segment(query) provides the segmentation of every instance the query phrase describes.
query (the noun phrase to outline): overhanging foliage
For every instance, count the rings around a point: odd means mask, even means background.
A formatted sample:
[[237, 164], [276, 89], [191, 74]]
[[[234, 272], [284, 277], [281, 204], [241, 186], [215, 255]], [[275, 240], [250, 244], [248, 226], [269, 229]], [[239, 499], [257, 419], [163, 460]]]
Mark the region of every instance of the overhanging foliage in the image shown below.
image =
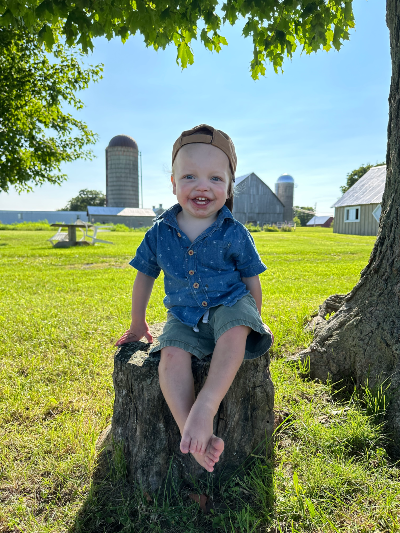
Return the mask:
[[118, 36], [124, 43], [131, 34], [141, 33], [147, 46], [164, 49], [169, 43], [177, 46], [177, 62], [184, 68], [194, 60], [191, 45], [192, 41], [199, 38], [207, 49], [219, 52], [222, 45], [228, 45], [220, 30], [224, 23], [243, 25], [243, 36], [252, 38], [254, 46], [251, 74], [254, 79], [265, 74], [265, 64], [270, 60], [276, 73], [281, 68], [285, 57], [290, 58], [299, 45], [307, 54], [322, 49], [329, 50], [332, 46], [339, 50], [341, 43], [349, 38], [349, 29], [354, 26], [352, 0], [228, 0], [220, 3], [215, 0], [36, 0], [0, 0], [0, 25], [5, 26], [23, 23], [30, 32], [34, 32], [39, 22], [38, 36], [50, 49], [56, 41], [55, 27], [61, 20], [61, 30], [69, 45], [80, 44], [84, 52], [93, 48], [93, 38], [104, 35], [108, 40]]
[[83, 103], [76, 94], [87, 87], [90, 81], [96, 81], [101, 75], [102, 66], [92, 66], [85, 68], [82, 63], [82, 53], [75, 49], [69, 49], [58, 42], [53, 45], [51, 54], [46, 53], [45, 46], [39, 42], [38, 37], [21, 27], [13, 28], [9, 26], [0, 28], [0, 191], [8, 191], [12, 184], [19, 190], [32, 190], [32, 186], [46, 182], [59, 183], [66, 178], [60, 171], [61, 163], [92, 157], [91, 151], [84, 148], [96, 141], [97, 137], [85, 124], [63, 110], [62, 106], [66, 104], [77, 110], [83, 108]]

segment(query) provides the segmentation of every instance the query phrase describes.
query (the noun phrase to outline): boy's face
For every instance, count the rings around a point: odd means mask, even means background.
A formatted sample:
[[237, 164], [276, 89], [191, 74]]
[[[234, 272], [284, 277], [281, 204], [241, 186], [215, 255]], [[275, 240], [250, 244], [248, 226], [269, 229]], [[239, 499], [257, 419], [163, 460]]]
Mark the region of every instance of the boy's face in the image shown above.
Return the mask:
[[186, 214], [194, 218], [216, 218], [217, 213], [223, 206], [226, 200], [231, 176], [228, 157], [220, 149], [208, 144], [197, 143], [186, 145], [179, 150], [174, 163], [174, 176], [170, 176], [173, 184], [173, 192], [177, 197], [178, 202]]

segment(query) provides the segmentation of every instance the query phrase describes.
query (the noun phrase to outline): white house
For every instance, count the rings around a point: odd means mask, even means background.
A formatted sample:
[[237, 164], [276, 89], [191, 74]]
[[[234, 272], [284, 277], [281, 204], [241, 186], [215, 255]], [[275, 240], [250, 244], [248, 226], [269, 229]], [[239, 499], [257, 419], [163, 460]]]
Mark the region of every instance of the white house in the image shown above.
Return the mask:
[[386, 181], [386, 165], [373, 167], [363, 176], [332, 206], [335, 210], [334, 233], [373, 236], [377, 235], [381, 210], [381, 203]]

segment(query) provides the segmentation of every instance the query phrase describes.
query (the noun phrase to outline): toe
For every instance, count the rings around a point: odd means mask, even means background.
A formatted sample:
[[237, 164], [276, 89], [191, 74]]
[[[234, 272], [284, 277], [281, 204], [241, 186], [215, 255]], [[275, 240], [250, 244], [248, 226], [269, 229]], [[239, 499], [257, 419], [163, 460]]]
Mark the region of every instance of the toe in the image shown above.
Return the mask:
[[214, 462], [218, 462], [219, 460], [220, 455], [221, 455], [224, 448], [224, 442], [220, 438], [213, 436], [210, 440], [208, 445], [207, 448], [207, 452], [206, 452], [209, 456]]
[[180, 447], [181, 452], [184, 453], [189, 453], [189, 451], [191, 451], [191, 439], [183, 436], [181, 440]]
[[199, 452], [198, 451], [197, 440], [191, 439], [189, 449], [191, 454]]
[[208, 466], [213, 467], [215, 463], [211, 458], [206, 456], [204, 460], [205, 460], [205, 462]]
[[219, 456], [219, 454], [216, 448], [213, 448], [215, 447], [211, 445], [209, 449], [209, 453], [214, 456], [217, 457]]

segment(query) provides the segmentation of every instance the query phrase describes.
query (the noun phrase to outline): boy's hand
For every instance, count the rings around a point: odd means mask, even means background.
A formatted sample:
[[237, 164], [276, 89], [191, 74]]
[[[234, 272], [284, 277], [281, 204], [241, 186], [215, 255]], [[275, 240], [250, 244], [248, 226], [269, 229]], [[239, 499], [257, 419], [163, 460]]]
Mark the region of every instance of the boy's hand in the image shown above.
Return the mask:
[[115, 346], [120, 346], [126, 343], [139, 341], [141, 338], [145, 337], [149, 343], [153, 343], [153, 338], [149, 330], [149, 326], [145, 320], [141, 325], [131, 324], [131, 327], [122, 335], [120, 339], [116, 341]]

